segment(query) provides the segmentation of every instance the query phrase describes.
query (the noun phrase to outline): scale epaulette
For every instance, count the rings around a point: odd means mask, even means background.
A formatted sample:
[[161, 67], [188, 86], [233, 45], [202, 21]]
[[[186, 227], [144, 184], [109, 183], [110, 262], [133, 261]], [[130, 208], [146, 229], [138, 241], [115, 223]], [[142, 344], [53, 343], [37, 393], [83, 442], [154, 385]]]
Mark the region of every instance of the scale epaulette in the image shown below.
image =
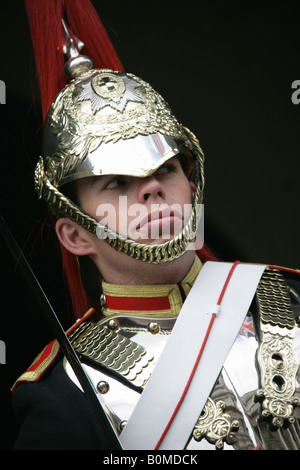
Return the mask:
[[[28, 369], [17, 379], [13, 386], [11, 390], [13, 393], [18, 384], [24, 382], [38, 382], [44, 374], [56, 360], [59, 354], [60, 346], [57, 340], [52, 340], [35, 359]], [[67, 330], [66, 335], [68, 336], [72, 332], [84, 321], [88, 320], [94, 314], [95, 310], [91, 308], [86, 313], [86, 314], [71, 327]]]

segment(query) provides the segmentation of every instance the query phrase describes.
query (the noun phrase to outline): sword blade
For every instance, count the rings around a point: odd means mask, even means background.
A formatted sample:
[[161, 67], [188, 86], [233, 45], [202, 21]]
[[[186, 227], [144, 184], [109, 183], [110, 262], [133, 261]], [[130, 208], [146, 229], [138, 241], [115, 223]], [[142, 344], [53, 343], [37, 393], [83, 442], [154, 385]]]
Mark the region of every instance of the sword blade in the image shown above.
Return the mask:
[[100, 403], [93, 385], [81, 364], [79, 359], [62, 326], [44, 291], [41, 286], [28, 262], [25, 257], [8, 227], [2, 216], [0, 216], [0, 227], [1, 233], [19, 269], [37, 301], [46, 320], [60, 346], [63, 353], [69, 362], [83, 390], [88, 401], [99, 420], [99, 424], [103, 430], [104, 439], [108, 440], [109, 450], [121, 450], [122, 448], [115, 430], [112, 426]]

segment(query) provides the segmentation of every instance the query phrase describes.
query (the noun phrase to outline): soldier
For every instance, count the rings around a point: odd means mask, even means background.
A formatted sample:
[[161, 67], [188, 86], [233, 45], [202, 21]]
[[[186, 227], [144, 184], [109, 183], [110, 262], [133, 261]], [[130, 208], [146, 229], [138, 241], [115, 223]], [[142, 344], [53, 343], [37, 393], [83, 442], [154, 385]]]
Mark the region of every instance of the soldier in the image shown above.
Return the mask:
[[[290, 269], [237, 263], [219, 263], [205, 248], [199, 249], [197, 233], [204, 187], [204, 156], [197, 138], [175, 118], [166, 102], [150, 85], [132, 74], [105, 68], [96, 69], [88, 57], [80, 55], [77, 41], [70, 41], [66, 71], [72, 78], [68, 85], [56, 96], [48, 112], [44, 128], [44, 150], [35, 170], [35, 185], [38, 195], [46, 201], [55, 220], [55, 227], [65, 258], [80, 268], [81, 280], [72, 270], [71, 285], [78, 320], [68, 332], [68, 337], [88, 373], [122, 448], [127, 449], [203, 449], [207, 448], [266, 449], [300, 449], [298, 428], [299, 410], [298, 366], [299, 336], [295, 315], [299, 301], [299, 273]], [[52, 341], [13, 386], [15, 409], [21, 423], [15, 449], [110, 449], [112, 444], [99, 426], [70, 364], [61, 353], [58, 341]]]

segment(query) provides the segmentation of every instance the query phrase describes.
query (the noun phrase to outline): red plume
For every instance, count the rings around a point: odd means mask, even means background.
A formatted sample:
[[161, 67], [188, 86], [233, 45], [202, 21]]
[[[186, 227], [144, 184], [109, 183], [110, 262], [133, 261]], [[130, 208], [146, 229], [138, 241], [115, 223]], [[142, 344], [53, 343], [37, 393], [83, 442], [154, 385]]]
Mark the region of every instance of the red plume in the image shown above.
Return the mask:
[[[93, 6], [89, 0], [25, 0], [26, 10], [31, 33], [42, 106], [43, 122], [55, 97], [64, 87], [68, 80], [64, 72], [65, 59], [63, 49], [64, 36], [62, 22], [62, 18], [74, 35], [84, 43], [81, 53], [91, 58], [95, 64], [95, 68], [107, 68], [120, 71], [124, 70], [104, 27]], [[78, 258], [61, 246], [63, 265], [72, 301], [75, 317], [80, 318], [91, 306], [81, 281]]]

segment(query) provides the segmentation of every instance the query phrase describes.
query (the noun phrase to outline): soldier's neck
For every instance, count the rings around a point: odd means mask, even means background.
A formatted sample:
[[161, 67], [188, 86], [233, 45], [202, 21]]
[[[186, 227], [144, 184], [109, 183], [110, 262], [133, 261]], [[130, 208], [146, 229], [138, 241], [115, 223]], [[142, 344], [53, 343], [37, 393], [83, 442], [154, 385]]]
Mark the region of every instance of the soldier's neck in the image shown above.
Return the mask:
[[173, 260], [173, 261], [160, 264], [150, 264], [139, 260], [139, 261], [128, 258], [128, 264], [125, 269], [121, 264], [117, 270], [114, 266], [99, 267], [100, 271], [105, 282], [112, 284], [125, 285], [136, 285], [177, 284], [185, 277], [190, 270], [194, 262], [195, 256], [195, 251], [188, 251], [179, 258]]

